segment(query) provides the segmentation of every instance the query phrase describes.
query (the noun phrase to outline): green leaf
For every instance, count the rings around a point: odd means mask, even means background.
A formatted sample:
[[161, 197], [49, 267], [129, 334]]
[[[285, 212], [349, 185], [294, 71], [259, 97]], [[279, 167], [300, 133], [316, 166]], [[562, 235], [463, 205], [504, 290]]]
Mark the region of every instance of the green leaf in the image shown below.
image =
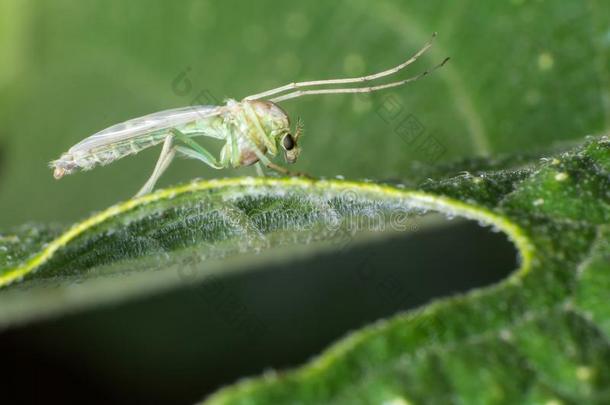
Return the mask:
[[522, 263], [519, 271], [499, 285], [462, 296], [438, 301], [421, 309], [383, 321], [352, 334], [335, 345], [309, 364], [295, 371], [278, 375], [272, 373], [222, 390], [208, 399], [207, 404], [320, 403], [386, 403], [390, 404], [463, 402], [472, 403], [603, 403], [610, 401], [610, 312], [607, 299], [610, 283], [610, 145], [607, 137], [587, 142], [582, 148], [544, 160], [535, 168], [524, 173], [490, 173], [479, 177], [468, 175], [427, 185], [427, 190], [486, 207], [517, 228], [511, 229], [495, 223], [515, 241], [521, 253]]
[[[383, 403], [444, 402], [456, 397], [467, 403], [513, 402], [602, 402], [610, 400], [610, 341], [610, 312], [606, 300], [610, 276], [610, 170], [610, 141], [606, 137], [592, 138], [579, 148], [516, 169], [483, 171], [428, 181], [416, 190], [393, 185], [332, 180], [238, 178], [195, 182], [118, 204], [60, 233], [54, 228], [25, 227], [0, 238], [0, 283], [9, 286], [0, 291], [0, 323], [4, 325], [196, 283], [213, 274], [222, 275], [265, 263], [320, 251], [340, 249], [374, 225], [398, 230], [428, 210], [477, 220], [504, 232], [515, 243], [521, 258], [520, 268], [499, 285], [439, 301], [414, 312], [406, 313], [354, 332], [301, 369], [281, 374], [273, 373], [226, 388], [208, 399], [211, 404], [295, 403]], [[193, 264], [205, 262], [205, 272]]]
[[[418, 216], [430, 210], [476, 219], [500, 227], [523, 244], [523, 252], [529, 250], [523, 238], [514, 226], [486, 209], [435, 193], [410, 190], [388, 185], [337, 180], [320, 180], [257, 178], [232, 178], [198, 182], [164, 190], [116, 205], [74, 225], [62, 233], [41, 227], [23, 227], [15, 233], [3, 235], [4, 263], [0, 262], [0, 286], [11, 285], [0, 297], [0, 325], [71, 310], [101, 302], [112, 302], [120, 299], [196, 282], [217, 273], [226, 275], [233, 269], [251, 268], [254, 262], [268, 263], [273, 260], [299, 255], [310, 255], [316, 252], [340, 250], [354, 239], [363, 238], [362, 231], [404, 231], [410, 228]], [[197, 275], [197, 264], [205, 262], [206, 272]], [[482, 188], [481, 201], [487, 198], [489, 191]]]

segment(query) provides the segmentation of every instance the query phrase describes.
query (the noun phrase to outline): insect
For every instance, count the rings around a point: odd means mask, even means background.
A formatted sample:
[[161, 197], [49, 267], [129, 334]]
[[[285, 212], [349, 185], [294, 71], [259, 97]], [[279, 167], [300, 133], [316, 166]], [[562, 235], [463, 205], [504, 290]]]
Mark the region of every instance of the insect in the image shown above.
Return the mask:
[[[356, 93], [368, 93], [400, 86], [414, 81], [443, 66], [450, 58], [445, 59], [433, 68], [403, 80], [373, 86], [355, 87], [313, 88], [323, 86], [371, 82], [397, 73], [414, 62], [432, 46], [435, 33], [430, 41], [406, 61], [388, 70], [362, 77], [311, 81], [292, 83], [260, 93], [248, 96], [239, 101], [230, 99], [222, 106], [199, 105], [167, 110], [136, 118], [107, 128], [85, 139], [71, 148], [58, 159], [49, 164], [54, 170], [54, 178], [59, 179], [78, 170], [89, 170], [98, 165], [105, 165], [129, 155], [134, 155], [142, 150], [163, 143], [161, 153], [150, 177], [135, 196], [140, 196], [151, 192], [159, 178], [177, 155], [198, 160], [215, 169], [234, 168], [256, 164], [261, 173], [261, 164], [272, 170], [287, 175], [300, 175], [272, 162], [267, 155], [275, 157], [281, 150], [288, 164], [295, 163], [300, 153], [299, 142], [303, 133], [303, 127], [299, 119], [293, 132], [288, 114], [277, 104], [284, 101], [308, 95]], [[215, 138], [224, 143], [218, 159], [193, 139], [200, 136]]]

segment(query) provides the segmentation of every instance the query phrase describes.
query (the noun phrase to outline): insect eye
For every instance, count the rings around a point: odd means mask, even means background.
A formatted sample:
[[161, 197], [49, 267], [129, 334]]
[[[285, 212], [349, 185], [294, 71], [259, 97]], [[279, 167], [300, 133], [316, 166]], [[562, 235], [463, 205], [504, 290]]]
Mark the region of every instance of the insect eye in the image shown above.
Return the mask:
[[283, 139], [282, 142], [283, 148], [288, 151], [292, 150], [295, 146], [295, 142], [294, 139], [291, 134], [286, 134]]

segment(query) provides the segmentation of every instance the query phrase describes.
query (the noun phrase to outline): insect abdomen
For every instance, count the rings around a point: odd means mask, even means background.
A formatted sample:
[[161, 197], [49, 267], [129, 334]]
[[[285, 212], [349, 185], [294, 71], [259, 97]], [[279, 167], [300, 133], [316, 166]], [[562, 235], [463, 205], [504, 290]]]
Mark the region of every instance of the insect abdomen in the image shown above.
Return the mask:
[[74, 160], [75, 165], [84, 170], [88, 170], [98, 165], [107, 165], [114, 161], [130, 155], [136, 154], [144, 149], [154, 146], [163, 142], [165, 138], [169, 133], [166, 129], [150, 135], [144, 138], [136, 138], [118, 142], [114, 144], [96, 148], [86, 152], [78, 151], [73, 152], [72, 156]]
[[98, 133], [74, 146], [57, 160], [50, 163], [55, 170], [53, 175], [58, 179], [77, 170], [89, 170], [98, 165], [105, 165], [127, 156], [136, 154], [142, 150], [162, 143], [171, 132], [174, 127], [189, 136], [196, 136], [211, 131], [210, 136], [223, 138], [218, 133], [217, 125], [210, 125], [214, 123], [222, 122], [217, 115], [195, 119], [180, 125], [170, 126], [146, 133], [120, 139], [113, 142], [109, 140], [105, 142], [98, 139], [101, 135], [108, 137], [105, 133]]

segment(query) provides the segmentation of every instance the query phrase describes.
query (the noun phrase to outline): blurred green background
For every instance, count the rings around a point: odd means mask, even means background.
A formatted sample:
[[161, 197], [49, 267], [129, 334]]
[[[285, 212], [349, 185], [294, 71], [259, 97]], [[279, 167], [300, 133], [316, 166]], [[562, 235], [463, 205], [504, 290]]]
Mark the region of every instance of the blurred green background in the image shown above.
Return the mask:
[[[149, 176], [160, 148], [55, 182], [46, 164], [83, 138], [110, 125], [154, 111], [191, 104], [202, 92], [215, 99], [238, 98], [293, 81], [359, 75], [393, 67], [421, 47], [435, 30], [440, 34], [433, 49], [408, 71], [413, 75], [451, 55], [450, 64], [426, 79], [389, 92], [366, 96], [343, 95], [295, 99], [282, 105], [293, 117], [302, 116], [306, 126], [302, 155], [295, 168], [321, 176], [343, 175], [349, 178], [419, 180], [429, 167], [471, 157], [510, 154], [539, 154], [544, 149], [579, 141], [587, 134], [600, 134], [610, 127], [610, 3], [601, 1], [441, 1], [357, 0], [290, 2], [263, 0], [255, 2], [236, 1], [0, 0], [0, 229], [31, 221], [67, 224], [133, 195]], [[122, 399], [125, 403], [191, 402], [217, 387], [268, 368], [300, 364], [349, 330], [437, 297], [491, 283], [515, 268], [514, 249], [502, 236], [469, 224], [458, 223], [399, 237], [338, 254], [285, 263], [250, 276], [234, 277], [211, 284], [37, 324], [2, 335], [3, 360], [16, 370], [10, 384], [21, 389], [24, 381], [34, 379], [48, 398], [91, 393], [91, 403]], [[253, 168], [215, 172], [194, 161], [177, 160], [160, 182], [160, 187], [200, 177], [252, 175]], [[259, 344], [225, 318], [245, 307], [268, 327]], [[363, 259], [372, 260], [379, 282], [407, 290], [405, 301], [352, 276]], [[421, 126], [417, 140], [406, 139], [399, 126], [408, 118]], [[176, 92], [175, 80], [186, 72], [193, 86], [186, 92]], [[212, 286], [231, 292], [229, 305], [220, 293], [204, 300]], [[433, 141], [438, 153], [427, 153], [426, 142]]]
[[[288, 101], [283, 105], [293, 117], [302, 116], [307, 128], [298, 169], [325, 176], [343, 175], [352, 178], [410, 178], [414, 160], [426, 164], [444, 162], [466, 156], [529, 151], [610, 127], [608, 56], [610, 37], [608, 2], [596, 1], [570, 2], [556, 1], [424, 2], [388, 0], [312, 1], [305, 2], [180, 0], [176, 1], [68, 1], [0, 0], [0, 227], [31, 221], [70, 222], [133, 195], [150, 174], [160, 148], [87, 173], [80, 173], [56, 182], [46, 164], [85, 137], [117, 122], [158, 110], [190, 104], [203, 90], [217, 99], [238, 98], [292, 81], [358, 75], [394, 66], [423, 45], [433, 31], [440, 32], [435, 48], [409, 71], [414, 74], [450, 55], [453, 59], [446, 68], [423, 81], [376, 96], [327, 96]], [[387, 122], [380, 113], [388, 96], [396, 96], [404, 115], [413, 115], [444, 153], [428, 160], [417, 145], [411, 145], [395, 133], [399, 119]], [[175, 163], [159, 184], [163, 186], [201, 177], [253, 174], [252, 168], [214, 172], [200, 164], [183, 160]], [[186, 68], [193, 88], [186, 94], [176, 94], [171, 84]]]

